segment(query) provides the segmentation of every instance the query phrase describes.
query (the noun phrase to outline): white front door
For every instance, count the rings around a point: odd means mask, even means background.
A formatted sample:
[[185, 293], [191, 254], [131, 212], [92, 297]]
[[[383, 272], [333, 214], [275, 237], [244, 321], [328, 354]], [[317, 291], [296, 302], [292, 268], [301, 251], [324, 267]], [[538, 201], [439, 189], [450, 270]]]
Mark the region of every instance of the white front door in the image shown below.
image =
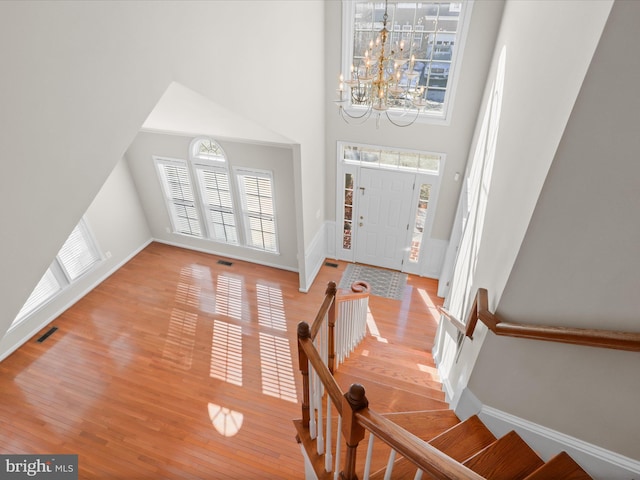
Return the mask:
[[401, 270], [408, 243], [410, 217], [415, 175], [410, 173], [376, 169], [361, 168], [359, 188], [354, 192], [357, 197], [358, 211], [358, 216], [355, 220], [356, 235], [355, 262], [373, 265], [397, 270]]

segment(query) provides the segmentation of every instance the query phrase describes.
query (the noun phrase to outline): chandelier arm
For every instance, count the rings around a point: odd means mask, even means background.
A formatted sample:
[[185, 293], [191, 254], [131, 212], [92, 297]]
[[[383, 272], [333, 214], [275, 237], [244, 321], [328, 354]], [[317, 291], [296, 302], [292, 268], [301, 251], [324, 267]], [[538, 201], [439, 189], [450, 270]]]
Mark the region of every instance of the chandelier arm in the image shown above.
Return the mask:
[[346, 117], [353, 120], [362, 120], [362, 122], [355, 124], [363, 124], [370, 116], [373, 110], [370, 105], [362, 115], [352, 115], [343, 107], [340, 108], [339, 112], [341, 116], [345, 121], [345, 122], [349, 123]]
[[398, 123], [391, 118], [393, 117], [390, 116], [388, 111], [385, 111], [386, 116], [389, 121], [394, 125], [398, 127], [406, 127], [412, 125], [418, 118], [420, 113], [420, 109], [416, 109], [416, 113], [414, 117], [410, 122], [406, 123]]

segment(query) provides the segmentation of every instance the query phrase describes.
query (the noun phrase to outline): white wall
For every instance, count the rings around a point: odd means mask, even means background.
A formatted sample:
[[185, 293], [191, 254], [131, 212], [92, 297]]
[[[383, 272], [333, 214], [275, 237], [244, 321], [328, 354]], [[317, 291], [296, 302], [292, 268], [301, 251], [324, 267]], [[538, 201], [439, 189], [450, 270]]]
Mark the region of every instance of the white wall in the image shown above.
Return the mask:
[[232, 179], [234, 167], [254, 168], [273, 172], [274, 196], [277, 215], [276, 219], [279, 247], [279, 255], [253, 249], [224, 244], [173, 233], [164, 197], [152, 156], [188, 160], [189, 147], [194, 137], [141, 132], [136, 138], [128, 150], [126, 155], [147, 217], [153, 238], [165, 242], [233, 258], [237, 258], [294, 271], [298, 269], [297, 254], [296, 231], [297, 222], [295, 210], [293, 156], [291, 148], [252, 144], [227, 140], [218, 141], [227, 157]]
[[[615, 2], [548, 174], [516, 260], [497, 308], [500, 317], [515, 322], [640, 332], [640, 319], [637, 299], [640, 282], [640, 224], [637, 220], [640, 204], [637, 184], [640, 177], [639, 151], [640, 101], [637, 91], [640, 74], [640, 60], [636, 52], [640, 39], [640, 3], [620, 1]], [[495, 337], [491, 334], [485, 342], [469, 385], [483, 403], [640, 461], [640, 424], [637, 413], [640, 396], [639, 353]]]
[[5, 170], [0, 178], [0, 203], [14, 207], [1, 209], [0, 222], [6, 226], [0, 241], [1, 280], [0, 336], [4, 333], [73, 227], [84, 213], [112, 169], [134, 139], [141, 125], [172, 81], [176, 81], [228, 109], [299, 144], [300, 158], [300, 207], [306, 221], [301, 229], [304, 247], [312, 242], [324, 219], [324, 97], [309, 92], [322, 92], [324, 83], [323, 47], [324, 7], [320, 0], [303, 1], [121, 2], [26, 1], [0, 2], [0, 60], [4, 73], [0, 77], [0, 155]]
[[[66, 288], [56, 297], [8, 333], [0, 342], [0, 359], [4, 358], [55, 318], [103, 280], [149, 242], [151, 237], [141, 205], [126, 162], [122, 159], [117, 165], [86, 212], [85, 218], [103, 258], [95, 267]], [[64, 324], [54, 324], [60, 328], [64, 329]]]
[[[607, 18], [612, 1], [566, 1], [544, 2], [517, 0], [506, 3], [484, 101], [489, 97], [491, 84], [496, 80], [499, 58], [505, 51], [504, 82], [491, 179], [489, 183], [483, 229], [477, 240], [477, 255], [468, 274], [472, 279], [466, 295], [472, 296], [480, 286], [488, 289], [491, 310], [498, 304], [526, 232], [537, 200]], [[451, 368], [441, 373], [453, 390], [448, 393], [455, 402], [468, 382], [486, 331], [481, 324], [473, 341], [466, 340], [459, 360], [451, 362]], [[440, 336], [439, 341], [449, 343], [446, 347], [438, 346], [440, 356], [455, 356], [448, 334]], [[477, 134], [481, 127], [482, 115], [476, 127]]]

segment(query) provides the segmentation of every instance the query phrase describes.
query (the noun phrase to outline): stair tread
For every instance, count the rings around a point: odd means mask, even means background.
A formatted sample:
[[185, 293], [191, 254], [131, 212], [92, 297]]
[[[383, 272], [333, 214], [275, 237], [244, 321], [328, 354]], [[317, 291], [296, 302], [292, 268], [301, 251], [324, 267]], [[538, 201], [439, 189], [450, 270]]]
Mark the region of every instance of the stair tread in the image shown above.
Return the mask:
[[422, 380], [429, 380], [436, 383], [440, 383], [440, 377], [437, 369], [429, 357], [400, 349], [395, 349], [391, 352], [382, 351], [379, 349], [375, 351], [375, 355], [369, 354], [369, 350], [364, 348], [354, 350], [345, 360], [344, 365], [362, 365], [368, 367], [388, 368], [391, 366], [397, 370], [410, 373]]
[[458, 461], [462, 462], [468, 459], [481, 450], [495, 442], [496, 438], [488, 429], [476, 415], [456, 425], [429, 441], [431, 445]]
[[[410, 365], [421, 364], [433, 369], [434, 373], [437, 374], [437, 369], [432, 354], [427, 349], [417, 349], [402, 345], [398, 345], [391, 343], [385, 343], [384, 349], [375, 348], [376, 354], [375, 358], [390, 359]], [[369, 335], [358, 345], [351, 356], [364, 356], [368, 358], [368, 353], [371, 343], [380, 341]]]
[[[367, 399], [371, 408], [379, 413], [384, 413], [397, 411], [416, 410], [427, 410], [448, 409], [449, 405], [442, 399], [432, 397], [439, 392], [422, 387], [416, 387], [412, 389], [404, 389], [384, 383], [384, 379], [368, 373], [366, 382], [364, 385]], [[335, 376], [336, 381], [343, 391], [347, 391], [352, 383], [362, 383], [362, 376], [338, 372]], [[375, 382], [374, 377], [379, 380]]]
[[[511, 431], [463, 463], [467, 467], [489, 480], [517, 480], [524, 479], [531, 473], [540, 467], [544, 462], [524, 441], [515, 431]], [[505, 462], [508, 458], [512, 461]]]
[[445, 410], [434, 410], [407, 412], [387, 413], [382, 415], [423, 440], [427, 441], [456, 425], [461, 422], [453, 410], [447, 409]]
[[417, 393], [439, 400], [445, 400], [445, 393], [443, 392], [441, 383], [428, 380], [420, 380], [418, 375], [412, 378], [406, 375], [400, 374], [391, 368], [377, 368], [374, 366], [368, 369], [366, 365], [358, 366], [352, 366], [342, 367], [336, 372], [335, 376], [347, 375], [359, 378], [359, 382], [364, 384], [362, 378], [366, 379], [366, 383], [374, 382], [385, 385], [391, 385], [395, 388]]
[[542, 466], [526, 477], [526, 480], [553, 480], [557, 479], [570, 480], [592, 480], [592, 477], [583, 470], [564, 450], [552, 458]]

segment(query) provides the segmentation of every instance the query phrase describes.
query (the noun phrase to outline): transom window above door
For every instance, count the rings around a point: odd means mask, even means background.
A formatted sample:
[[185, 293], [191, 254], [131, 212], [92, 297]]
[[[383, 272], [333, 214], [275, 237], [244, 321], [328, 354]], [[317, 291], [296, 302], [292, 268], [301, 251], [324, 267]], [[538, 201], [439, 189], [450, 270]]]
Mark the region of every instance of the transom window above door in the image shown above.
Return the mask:
[[442, 155], [437, 153], [418, 152], [406, 150], [396, 150], [379, 147], [365, 146], [344, 146], [343, 151], [343, 158], [345, 163], [357, 164], [374, 168], [382, 168], [397, 169], [427, 173], [432, 174], [438, 174]]
[[[343, 5], [342, 77], [344, 82], [356, 82], [357, 89], [352, 88], [347, 108], [359, 109], [359, 94], [365, 96], [371, 78], [378, 69], [375, 52], [380, 48], [380, 32], [383, 28], [385, 12], [387, 11], [385, 52], [393, 53], [394, 63], [383, 67], [387, 75], [398, 78], [395, 83], [397, 89], [410, 93], [413, 103], [423, 105], [418, 118], [446, 120], [453, 95], [455, 74], [462, 56], [462, 47], [473, 1], [467, 0], [455, 2], [445, 1], [410, 2], [394, 0], [379, 2], [344, 0]], [[390, 105], [390, 110], [402, 111], [404, 103], [401, 98], [396, 106]]]

